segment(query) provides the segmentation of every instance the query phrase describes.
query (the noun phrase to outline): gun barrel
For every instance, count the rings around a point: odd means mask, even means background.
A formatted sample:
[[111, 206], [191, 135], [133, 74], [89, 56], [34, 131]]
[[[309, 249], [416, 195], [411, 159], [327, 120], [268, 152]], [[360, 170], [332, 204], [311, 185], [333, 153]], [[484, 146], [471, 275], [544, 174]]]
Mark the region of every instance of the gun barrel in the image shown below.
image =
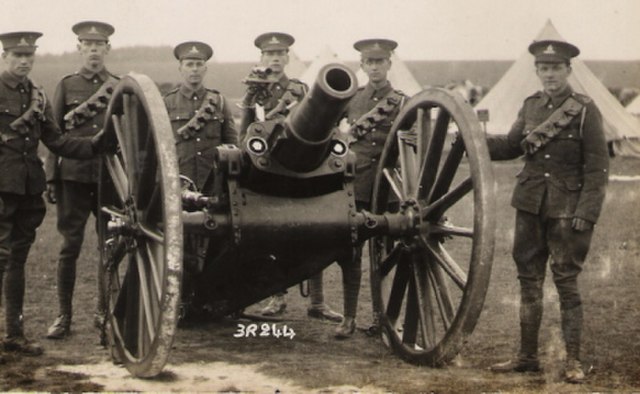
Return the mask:
[[287, 118], [285, 122], [285, 139], [281, 139], [272, 151], [272, 156], [276, 157], [284, 166], [296, 171], [309, 171], [317, 167], [326, 157], [334, 128], [349, 101], [355, 94], [357, 90], [357, 80], [355, 74], [345, 66], [337, 63], [324, 66], [320, 71], [316, 81], [310, 91]]

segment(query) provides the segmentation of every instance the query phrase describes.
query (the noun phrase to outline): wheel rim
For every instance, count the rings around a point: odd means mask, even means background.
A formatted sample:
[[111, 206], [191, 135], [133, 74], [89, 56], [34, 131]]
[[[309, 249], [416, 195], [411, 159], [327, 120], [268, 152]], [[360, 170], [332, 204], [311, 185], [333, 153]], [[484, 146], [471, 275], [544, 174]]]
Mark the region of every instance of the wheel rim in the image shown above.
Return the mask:
[[[480, 314], [489, 282], [494, 245], [495, 219], [494, 179], [483, 132], [471, 108], [462, 97], [441, 89], [428, 89], [409, 100], [394, 122], [383, 151], [374, 186], [372, 205], [373, 213], [384, 213], [394, 196], [400, 201], [401, 211], [414, 217], [420, 231], [403, 237], [377, 237], [370, 241], [371, 283], [375, 310], [382, 326], [383, 340], [405, 359], [411, 362], [437, 366], [451, 360], [460, 351], [465, 339], [473, 330]], [[445, 142], [453, 138], [448, 131], [451, 120], [460, 130], [448, 151]]]
[[103, 284], [107, 306], [107, 332], [113, 356], [118, 358], [134, 376], [149, 377], [157, 375], [166, 363], [176, 331], [182, 275], [182, 231], [179, 174], [173, 135], [163, 100], [154, 83], [146, 76], [132, 73], [124, 77], [115, 89], [107, 111], [105, 130], [108, 140], [119, 147], [117, 153], [104, 155], [99, 185], [101, 259], [106, 283]]

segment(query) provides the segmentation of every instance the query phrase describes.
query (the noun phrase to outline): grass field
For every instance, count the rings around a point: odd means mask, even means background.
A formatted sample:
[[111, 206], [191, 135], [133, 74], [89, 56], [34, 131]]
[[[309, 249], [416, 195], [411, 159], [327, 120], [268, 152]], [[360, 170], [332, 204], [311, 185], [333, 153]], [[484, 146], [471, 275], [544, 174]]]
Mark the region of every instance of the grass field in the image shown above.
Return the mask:
[[[518, 297], [515, 268], [510, 255], [515, 211], [508, 206], [515, 175], [521, 166], [520, 162], [494, 164], [497, 184], [497, 227], [492, 279], [481, 318], [456, 362], [450, 366], [437, 369], [413, 366], [400, 360], [376, 338], [372, 338], [359, 331], [351, 340], [338, 342], [331, 338], [335, 325], [309, 320], [305, 314], [307, 301], [299, 296], [297, 288], [290, 289], [288, 296], [289, 307], [283, 323], [295, 330], [296, 338], [233, 338], [238, 322], [227, 320], [179, 331], [167, 368], [189, 362], [205, 363], [223, 361], [235, 365], [251, 365], [264, 374], [285, 379], [311, 391], [320, 391], [322, 387], [346, 385], [358, 387], [365, 391], [418, 392], [514, 392], [640, 391], [640, 263], [640, 182], [610, 182], [603, 214], [595, 232], [591, 250], [580, 281], [585, 307], [585, 325], [583, 347], [583, 361], [591, 370], [586, 383], [580, 386], [563, 384], [561, 377], [563, 353], [557, 296], [551, 280], [545, 284], [545, 310], [541, 335], [543, 374], [497, 376], [485, 370], [489, 365], [509, 357], [517, 350], [518, 321], [517, 317]], [[9, 356], [6, 365], [0, 365], [0, 390], [89, 391], [101, 390], [102, 386], [88, 383], [83, 376], [56, 371], [50, 368], [57, 364], [99, 363], [107, 358], [107, 351], [97, 346], [97, 335], [91, 324], [95, 295], [96, 238], [89, 230], [79, 265], [73, 330], [75, 334], [65, 341], [51, 342], [41, 339], [57, 312], [55, 289], [56, 254], [61, 240], [55, 229], [55, 208], [50, 207], [45, 222], [40, 229], [28, 263], [25, 321], [27, 334], [45, 345], [46, 355], [33, 359]], [[325, 291], [327, 302], [340, 311], [342, 296], [339, 268], [333, 265], [325, 273]], [[371, 309], [367, 267], [365, 267], [359, 310], [359, 327], [366, 327], [370, 321]], [[612, 162], [612, 174], [640, 175], [640, 160], [616, 158]], [[231, 383], [226, 391], [237, 391]]]

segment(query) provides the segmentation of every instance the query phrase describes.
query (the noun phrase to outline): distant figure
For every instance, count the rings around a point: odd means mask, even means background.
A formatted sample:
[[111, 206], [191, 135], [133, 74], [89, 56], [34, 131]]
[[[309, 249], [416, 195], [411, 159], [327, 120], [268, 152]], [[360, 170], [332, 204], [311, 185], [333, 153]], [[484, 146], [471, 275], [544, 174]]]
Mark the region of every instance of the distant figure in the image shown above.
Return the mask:
[[526, 98], [515, 122], [507, 136], [490, 137], [488, 141], [492, 160], [508, 160], [524, 155], [525, 166], [519, 174], [511, 203], [516, 209], [516, 218], [513, 255], [517, 268], [521, 292], [520, 315], [520, 351], [515, 359], [491, 366], [494, 372], [536, 372], [540, 370], [538, 355], [538, 336], [543, 310], [543, 286], [548, 258], [559, 297], [562, 331], [566, 349], [565, 380], [572, 383], [582, 382], [585, 376], [580, 359], [580, 350], [583, 316], [583, 308], [577, 281], [588, 251], [594, 227], [602, 208], [608, 176], [609, 161], [601, 114], [592, 100], [588, 97], [574, 92], [567, 82], [571, 71], [570, 59], [579, 54], [579, 48], [564, 41], [544, 40], [530, 44], [529, 50], [535, 57], [536, 73], [544, 89]]
[[4, 292], [5, 339], [1, 342], [4, 352], [15, 352], [34, 357], [43, 353], [42, 346], [25, 338], [23, 307], [25, 291], [25, 266], [30, 249], [35, 239], [37, 229], [44, 219], [46, 208], [42, 195], [46, 188], [45, 173], [37, 151], [40, 141], [56, 154], [79, 159], [89, 159], [94, 157], [94, 146], [100, 146], [101, 137], [80, 139], [62, 135], [54, 119], [51, 107], [43, 89], [28, 78], [35, 60], [36, 40], [43, 34], [36, 32], [13, 32], [0, 35], [4, 51], [1, 56], [5, 63], [5, 71], [0, 74], [0, 279]]
[[[259, 35], [253, 43], [261, 50], [261, 66], [268, 69], [264, 84], [259, 82], [253, 75], [248, 76], [257, 82], [249, 83], [247, 90], [242, 102], [242, 118], [240, 130], [241, 142], [249, 125], [255, 121], [261, 121], [286, 116], [293, 107], [299, 103], [306, 94], [308, 89], [304, 83], [296, 79], [289, 79], [285, 73], [285, 68], [289, 61], [289, 47], [296, 41], [290, 34], [276, 32], [270, 32]], [[337, 322], [342, 321], [342, 315], [333, 311], [324, 301], [323, 284], [323, 274], [321, 272], [308, 280], [311, 303], [307, 310], [309, 317]], [[285, 293], [278, 293], [270, 298], [269, 303], [261, 312], [263, 316], [275, 316], [283, 314], [286, 309]]]
[[[189, 178], [196, 190], [210, 196], [214, 190], [214, 168], [216, 147], [222, 144], [238, 144], [238, 136], [229, 104], [225, 97], [215, 89], [206, 88], [203, 84], [204, 78], [208, 70], [207, 61], [213, 56], [213, 50], [207, 43], [196, 41], [187, 41], [174, 47], [174, 55], [179, 63], [178, 69], [182, 78], [178, 87], [165, 95], [164, 100], [175, 137], [180, 175]], [[181, 323], [193, 322], [202, 316], [205, 302], [199, 298], [199, 286], [207, 286], [198, 282], [198, 273], [202, 272], [208, 245], [208, 239], [199, 235], [186, 234], [184, 260], [185, 267], [182, 294], [183, 305], [180, 314]]]
[[[357, 210], [371, 210], [371, 199], [376, 169], [393, 122], [406, 100], [406, 96], [400, 91], [394, 89], [387, 77], [392, 65], [391, 54], [398, 44], [394, 41], [386, 39], [369, 39], [356, 42], [353, 47], [361, 54], [360, 68], [369, 76], [367, 86], [360, 87], [355, 95], [348, 103], [343, 119], [340, 124], [340, 131], [348, 133], [351, 141], [350, 148], [356, 155], [356, 175], [354, 181], [355, 200]], [[353, 261], [339, 262], [343, 272], [344, 306], [344, 318], [335, 333], [336, 338], [343, 339], [351, 337], [356, 327], [356, 315], [362, 271], [362, 244], [355, 249]], [[377, 310], [373, 325], [377, 327]], [[397, 209], [397, 203], [392, 211]]]
[[[100, 161], [96, 159], [89, 161], [61, 158], [50, 152], [46, 160], [47, 186], [47, 199], [49, 203], [57, 205], [57, 229], [64, 238], [59, 254], [57, 274], [58, 316], [47, 331], [46, 339], [61, 339], [69, 336], [73, 313], [72, 303], [75, 284], [77, 261], [83, 244], [85, 228], [89, 215], [93, 213], [96, 223], [96, 233], [98, 224], [98, 177]], [[103, 128], [105, 112], [113, 90], [119, 79], [108, 71], [105, 66], [105, 59], [110, 50], [109, 36], [113, 34], [114, 28], [107, 23], [91, 21], [76, 23], [72, 28], [73, 32], [78, 35], [77, 49], [82, 59], [82, 65], [79, 71], [64, 77], [57, 86], [53, 102], [53, 114], [61, 130], [71, 136], [93, 136]], [[94, 316], [94, 325], [98, 328], [102, 328], [106, 308], [103, 296], [101, 268], [96, 266], [98, 274], [97, 304]]]

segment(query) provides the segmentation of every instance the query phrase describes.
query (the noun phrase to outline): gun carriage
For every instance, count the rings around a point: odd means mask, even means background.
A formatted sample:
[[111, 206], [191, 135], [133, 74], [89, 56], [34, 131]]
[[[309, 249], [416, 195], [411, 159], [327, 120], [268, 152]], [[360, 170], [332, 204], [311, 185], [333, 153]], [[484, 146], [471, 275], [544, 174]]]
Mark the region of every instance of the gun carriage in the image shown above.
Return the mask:
[[[286, 117], [252, 123], [240, 146], [221, 145], [216, 152], [215, 192], [210, 196], [181, 188], [174, 137], [164, 104], [153, 82], [141, 74], [126, 75], [115, 89], [107, 112], [106, 143], [114, 153], [105, 155], [99, 184], [101, 264], [105, 274], [104, 291], [108, 304], [106, 329], [112, 354], [136, 377], [157, 376], [167, 361], [177, 326], [183, 269], [183, 247], [185, 236], [206, 239], [205, 263], [198, 274], [207, 284], [204, 295], [217, 315], [224, 316], [307, 279], [336, 261], [349, 261], [355, 246], [369, 239], [373, 306], [380, 319], [383, 341], [409, 362], [437, 366], [454, 358], [479, 319], [489, 280], [492, 260], [495, 222], [494, 183], [483, 133], [471, 107], [461, 97], [440, 89], [425, 90], [410, 99], [397, 117], [385, 145], [373, 191], [372, 212], [356, 212], [352, 182], [356, 174], [355, 158], [346, 139], [334, 128], [347, 102], [357, 91], [355, 74], [342, 65], [325, 65], [307, 96]], [[451, 123], [458, 126], [456, 137], [448, 132]], [[389, 212], [390, 202], [398, 201], [400, 208]]]

